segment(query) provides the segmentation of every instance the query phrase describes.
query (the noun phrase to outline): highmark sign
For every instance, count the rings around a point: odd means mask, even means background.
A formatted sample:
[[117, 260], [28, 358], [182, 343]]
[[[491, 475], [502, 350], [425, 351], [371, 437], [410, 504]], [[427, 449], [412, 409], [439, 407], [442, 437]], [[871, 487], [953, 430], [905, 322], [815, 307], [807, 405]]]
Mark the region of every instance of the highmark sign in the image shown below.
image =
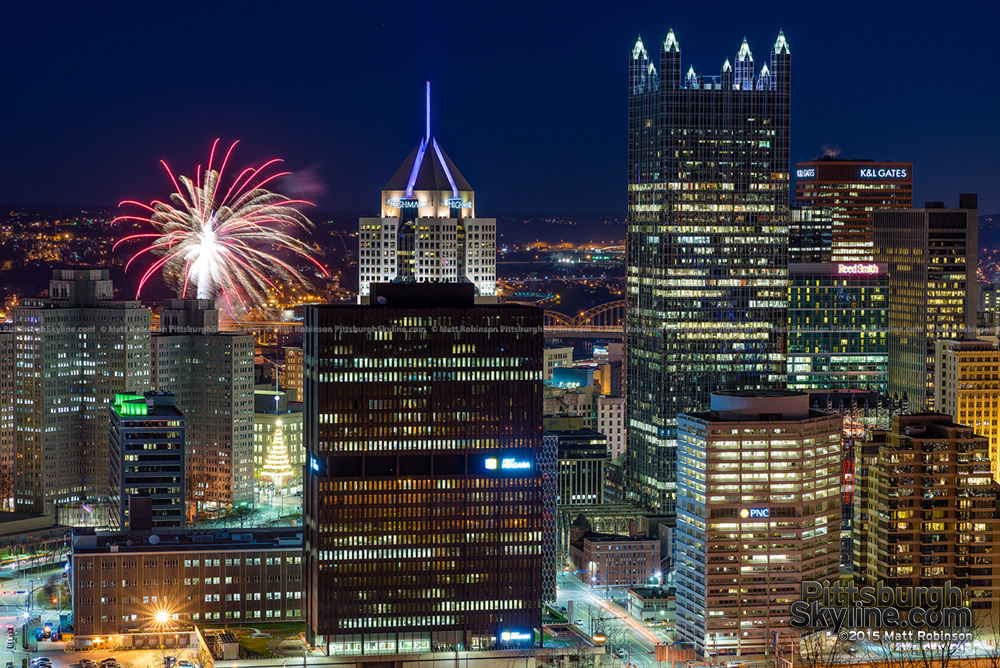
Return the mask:
[[505, 642], [518, 641], [525, 641], [533, 639], [533, 635], [528, 633], [515, 631], [505, 631], [501, 633], [501, 640]]
[[908, 174], [908, 170], [904, 168], [861, 168], [859, 171], [859, 178], [907, 178]]
[[740, 517], [744, 519], [755, 519], [770, 518], [770, 508], [743, 508], [740, 512]]

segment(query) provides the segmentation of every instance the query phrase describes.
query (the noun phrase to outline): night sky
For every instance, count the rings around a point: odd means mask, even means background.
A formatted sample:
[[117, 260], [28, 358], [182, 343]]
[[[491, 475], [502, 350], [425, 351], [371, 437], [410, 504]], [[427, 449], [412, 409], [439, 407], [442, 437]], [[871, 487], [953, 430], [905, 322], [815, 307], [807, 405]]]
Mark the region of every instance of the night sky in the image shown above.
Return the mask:
[[1000, 87], [997, 82], [998, 5], [994, 3], [832, 2], [675, 2], [525, 3], [233, 2], [7, 2], [0, 47], [3, 77], [0, 205], [115, 204], [121, 199], [166, 197], [170, 184], [157, 163], [161, 157], [182, 173], [191, 173], [216, 137], [241, 140], [234, 162], [237, 166], [280, 155], [299, 176], [298, 189], [327, 210], [376, 210], [381, 188], [423, 134], [423, 81], [433, 83], [433, 133], [476, 189], [479, 212], [624, 213], [626, 197], [627, 64], [637, 34], [655, 55], [672, 25], [682, 48], [683, 68], [717, 75], [725, 58], [733, 59], [745, 34], [760, 69], [781, 27], [792, 50], [792, 163], [821, 155], [825, 145], [846, 156], [914, 161], [915, 204], [937, 199], [956, 206], [958, 192], [979, 192], [980, 213], [1000, 212]]

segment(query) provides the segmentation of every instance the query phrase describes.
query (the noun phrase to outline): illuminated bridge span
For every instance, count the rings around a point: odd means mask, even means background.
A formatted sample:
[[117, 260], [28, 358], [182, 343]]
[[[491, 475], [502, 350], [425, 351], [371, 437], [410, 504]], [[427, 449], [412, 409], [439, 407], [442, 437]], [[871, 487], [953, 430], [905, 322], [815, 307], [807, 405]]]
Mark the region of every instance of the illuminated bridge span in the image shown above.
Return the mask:
[[623, 335], [625, 316], [625, 300], [620, 300], [599, 305], [574, 317], [556, 311], [546, 310], [544, 314], [544, 323], [546, 337], [571, 336], [586, 336], [593, 337], [611, 334]]

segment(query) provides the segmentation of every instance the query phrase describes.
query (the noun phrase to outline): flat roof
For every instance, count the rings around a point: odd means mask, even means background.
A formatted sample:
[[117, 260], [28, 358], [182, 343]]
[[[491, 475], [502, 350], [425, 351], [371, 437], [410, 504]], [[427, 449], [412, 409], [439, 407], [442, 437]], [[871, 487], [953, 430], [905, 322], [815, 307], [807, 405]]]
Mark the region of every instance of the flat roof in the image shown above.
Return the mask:
[[302, 527], [268, 529], [256, 528], [200, 531], [179, 529], [164, 529], [140, 532], [99, 532], [78, 529], [73, 532], [73, 554], [133, 553], [152, 552], [194, 552], [220, 550], [243, 550], [277, 548], [301, 549], [303, 542]]

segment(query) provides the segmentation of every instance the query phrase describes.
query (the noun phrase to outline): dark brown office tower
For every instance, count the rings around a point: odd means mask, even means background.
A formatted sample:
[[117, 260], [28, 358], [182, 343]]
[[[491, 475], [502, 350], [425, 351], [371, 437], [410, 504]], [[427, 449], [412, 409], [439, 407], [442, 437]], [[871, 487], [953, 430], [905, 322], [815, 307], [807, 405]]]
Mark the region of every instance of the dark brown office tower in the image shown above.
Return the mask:
[[477, 303], [472, 283], [375, 284], [368, 305], [313, 306], [306, 310], [304, 348], [304, 407], [308, 473], [305, 485], [304, 514], [306, 618], [311, 644], [322, 646], [332, 655], [384, 655], [529, 646], [541, 624], [543, 543], [542, 378], [542, 310], [527, 306]]
[[863, 159], [851, 160], [832, 157], [824, 157], [812, 161], [796, 163], [795, 202], [826, 208], [832, 212], [832, 261], [836, 263], [853, 262], [872, 262], [874, 251], [873, 216], [875, 210], [883, 209], [910, 208], [912, 204], [912, 163], [875, 161]]

